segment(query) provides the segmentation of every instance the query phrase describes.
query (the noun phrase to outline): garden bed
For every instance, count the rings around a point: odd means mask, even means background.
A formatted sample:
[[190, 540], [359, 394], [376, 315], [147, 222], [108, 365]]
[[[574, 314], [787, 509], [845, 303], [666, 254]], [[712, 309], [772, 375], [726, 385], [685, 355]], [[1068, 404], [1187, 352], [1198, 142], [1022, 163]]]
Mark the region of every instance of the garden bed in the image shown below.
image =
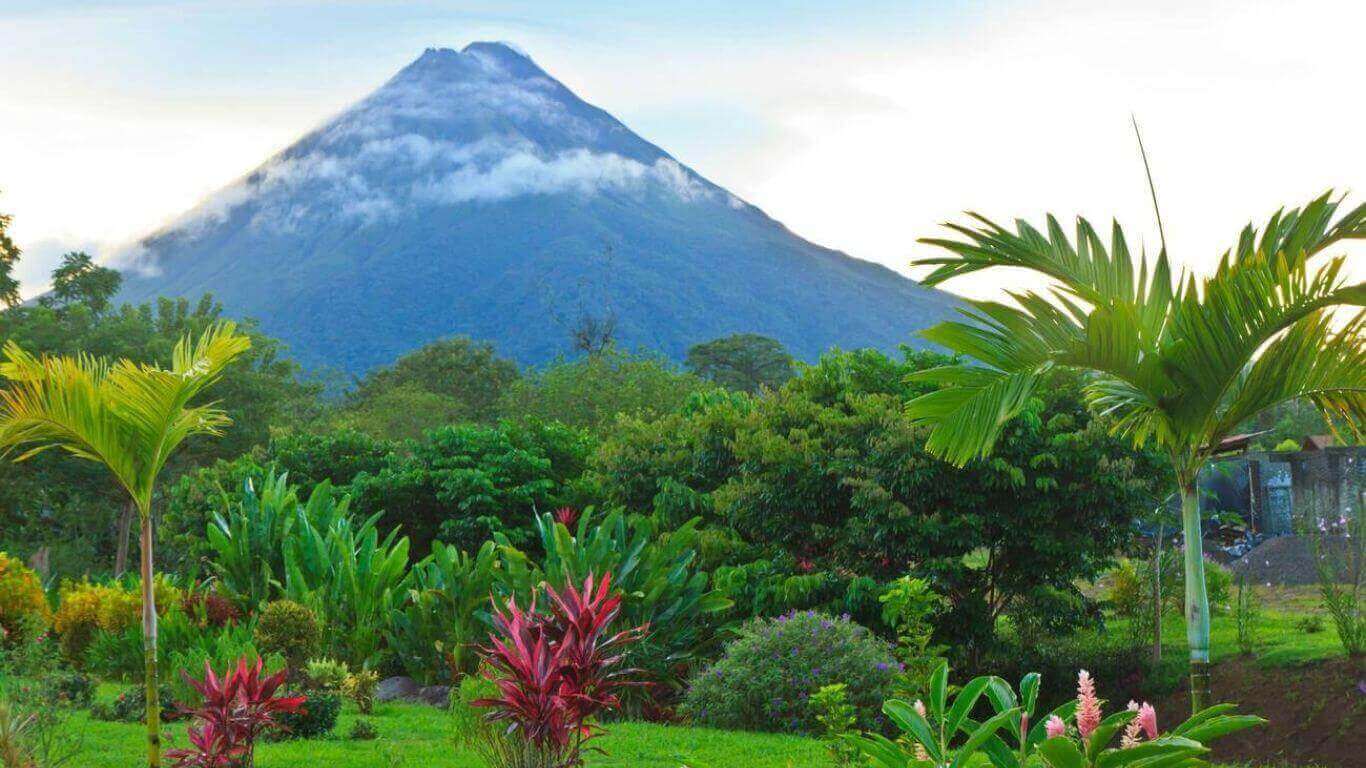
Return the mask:
[[[1366, 660], [1335, 659], [1296, 667], [1267, 667], [1242, 658], [1219, 663], [1213, 669], [1213, 687], [1217, 699], [1238, 702], [1240, 711], [1257, 713], [1269, 721], [1261, 727], [1244, 731], [1217, 742], [1215, 758], [1228, 764], [1249, 761], [1261, 764], [1287, 763], [1292, 765], [1359, 766], [1366, 762]], [[1157, 708], [1173, 722], [1189, 710], [1189, 694], [1183, 691], [1165, 698]]]

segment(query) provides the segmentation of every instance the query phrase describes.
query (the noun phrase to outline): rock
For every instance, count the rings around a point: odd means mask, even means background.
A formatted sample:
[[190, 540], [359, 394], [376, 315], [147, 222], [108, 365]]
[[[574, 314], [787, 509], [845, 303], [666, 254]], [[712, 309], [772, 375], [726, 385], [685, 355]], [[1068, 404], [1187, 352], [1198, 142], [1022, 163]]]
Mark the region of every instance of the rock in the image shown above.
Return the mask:
[[410, 700], [417, 697], [422, 689], [414, 680], [408, 677], [399, 676], [385, 679], [380, 682], [376, 689], [375, 699], [379, 702], [389, 702], [399, 700]]
[[441, 685], [434, 685], [421, 688], [417, 696], [419, 700], [434, 707], [445, 708], [449, 706], [451, 691], [451, 686]]

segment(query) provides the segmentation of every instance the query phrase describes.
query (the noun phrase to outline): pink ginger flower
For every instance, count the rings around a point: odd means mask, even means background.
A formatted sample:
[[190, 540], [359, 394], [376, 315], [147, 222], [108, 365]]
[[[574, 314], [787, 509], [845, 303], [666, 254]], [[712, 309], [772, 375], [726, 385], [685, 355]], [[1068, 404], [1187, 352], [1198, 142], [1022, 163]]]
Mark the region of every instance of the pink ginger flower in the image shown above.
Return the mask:
[[1051, 715], [1045, 723], [1046, 734], [1048, 738], [1054, 738], [1066, 735], [1066, 724], [1058, 715]]
[[1100, 703], [1096, 694], [1094, 682], [1086, 670], [1081, 670], [1078, 677], [1078, 705], [1076, 713], [1076, 720], [1078, 729], [1083, 739], [1089, 738], [1090, 734], [1098, 727], [1102, 719]]
[[[931, 759], [929, 754], [923, 745], [917, 741], [914, 745], [913, 751], [916, 760], [921, 761], [928, 761]], [[921, 700], [917, 699], [913, 704], [914, 711], [923, 718], [927, 718], [927, 711], [925, 706]]]
[[[1136, 716], [1126, 726], [1121, 739], [1121, 748], [1126, 749], [1137, 746], [1141, 740], [1141, 724]], [[1131, 700], [1128, 705], [1128, 711], [1136, 713], [1139, 711], [1139, 706], [1136, 702]]]
[[1136, 717], [1126, 726], [1121, 742], [1121, 748], [1129, 748], [1137, 745], [1145, 739], [1150, 741], [1158, 738], [1158, 731], [1155, 708], [1145, 701], [1141, 706], [1135, 702], [1131, 701], [1128, 706], [1129, 711], [1137, 713]]
[[1140, 723], [1142, 727], [1142, 731], [1149, 740], [1153, 740], [1157, 739], [1159, 734], [1157, 720], [1157, 715], [1154, 707], [1145, 701], [1138, 710], [1139, 714], [1135, 721]]

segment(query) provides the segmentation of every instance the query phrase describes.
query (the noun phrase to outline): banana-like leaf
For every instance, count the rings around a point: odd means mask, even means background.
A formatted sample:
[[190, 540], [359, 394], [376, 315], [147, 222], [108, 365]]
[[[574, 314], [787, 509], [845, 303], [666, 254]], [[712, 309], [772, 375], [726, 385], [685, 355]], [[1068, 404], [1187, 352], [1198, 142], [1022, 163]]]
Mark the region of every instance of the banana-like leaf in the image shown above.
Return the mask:
[[936, 763], [942, 762], [943, 754], [935, 732], [927, 720], [916, 711], [913, 706], [902, 700], [894, 699], [884, 702], [883, 711], [902, 731], [921, 745]]

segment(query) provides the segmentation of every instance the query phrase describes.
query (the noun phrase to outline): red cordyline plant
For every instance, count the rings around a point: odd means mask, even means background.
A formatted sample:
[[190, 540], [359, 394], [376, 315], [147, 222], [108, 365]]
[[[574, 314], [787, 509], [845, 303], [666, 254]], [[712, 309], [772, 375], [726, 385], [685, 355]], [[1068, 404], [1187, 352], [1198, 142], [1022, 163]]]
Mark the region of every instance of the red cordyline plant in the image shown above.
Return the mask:
[[625, 647], [645, 636], [645, 627], [609, 634], [609, 628], [620, 614], [621, 596], [611, 594], [611, 574], [606, 574], [597, 582], [591, 574], [580, 589], [571, 584], [560, 592], [546, 585], [548, 611], [538, 611], [535, 595], [525, 611], [511, 598], [505, 608], [494, 607], [495, 630], [483, 652], [486, 675], [498, 689], [498, 697], [476, 700], [473, 705], [489, 709], [485, 719], [494, 727], [480, 745], [490, 763], [498, 768], [570, 768], [583, 765], [584, 746], [601, 731], [594, 723], [597, 717], [618, 707], [617, 690], [635, 683], [629, 679], [635, 670], [622, 668]]
[[556, 509], [554, 515], [555, 520], [567, 528], [572, 530], [582, 515], [581, 511], [571, 506], [566, 506]]
[[285, 671], [265, 676], [263, 662], [259, 659], [252, 666], [242, 657], [236, 667], [220, 678], [206, 661], [204, 681], [196, 680], [182, 671], [183, 680], [202, 696], [202, 704], [196, 708], [183, 708], [186, 714], [196, 717], [200, 724], [189, 729], [190, 749], [169, 751], [167, 756], [177, 768], [251, 768], [254, 764], [254, 748], [256, 739], [268, 730], [280, 727], [275, 718], [278, 714], [299, 712], [307, 698], [300, 696], [276, 696], [286, 677]]

